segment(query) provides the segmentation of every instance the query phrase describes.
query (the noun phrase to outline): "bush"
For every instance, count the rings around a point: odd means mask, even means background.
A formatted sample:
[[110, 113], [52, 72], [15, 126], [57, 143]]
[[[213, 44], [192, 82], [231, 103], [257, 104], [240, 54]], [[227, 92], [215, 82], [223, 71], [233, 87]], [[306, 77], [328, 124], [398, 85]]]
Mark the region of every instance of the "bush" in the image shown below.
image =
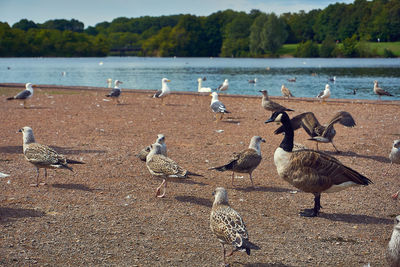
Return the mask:
[[328, 58], [330, 57], [334, 57], [334, 51], [336, 47], [336, 45], [335, 41], [331, 38], [326, 38], [322, 43], [319, 52], [320, 57]]
[[310, 40], [309, 40], [304, 43], [303, 42], [298, 45], [296, 50], [295, 55], [297, 57], [318, 57], [319, 55], [319, 51], [318, 44], [315, 43]]
[[392, 50], [385, 48], [383, 53], [383, 57], [386, 58], [395, 58], [396, 56], [393, 52]]

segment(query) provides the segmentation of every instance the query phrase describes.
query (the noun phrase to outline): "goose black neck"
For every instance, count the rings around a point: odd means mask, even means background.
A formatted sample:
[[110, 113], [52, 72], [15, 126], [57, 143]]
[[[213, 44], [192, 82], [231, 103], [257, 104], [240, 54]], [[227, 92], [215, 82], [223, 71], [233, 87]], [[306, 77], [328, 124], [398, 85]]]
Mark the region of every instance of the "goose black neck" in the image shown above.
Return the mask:
[[283, 126], [285, 135], [280, 145], [280, 147], [284, 150], [288, 152], [291, 152], [293, 148], [294, 132], [289, 118], [287, 114], [285, 113], [284, 113], [281, 119], [281, 122]]

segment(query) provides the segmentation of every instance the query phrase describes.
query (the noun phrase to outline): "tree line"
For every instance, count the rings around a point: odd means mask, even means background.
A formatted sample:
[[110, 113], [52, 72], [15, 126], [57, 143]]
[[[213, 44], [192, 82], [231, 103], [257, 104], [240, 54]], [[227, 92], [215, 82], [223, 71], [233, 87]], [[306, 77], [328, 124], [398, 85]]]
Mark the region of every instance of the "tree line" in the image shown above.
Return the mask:
[[338, 3], [330, 5], [324, 9], [315, 9], [308, 12], [286, 13], [279, 16], [273, 13], [266, 13], [253, 9], [249, 13], [230, 10], [219, 11], [208, 16], [198, 16], [185, 14], [154, 17], [147, 16], [136, 18], [119, 17], [110, 22], [103, 22], [85, 28], [83, 23], [75, 19], [69, 20], [60, 19], [50, 20], [42, 24], [23, 19], [11, 26], [7, 23], [0, 22], [0, 57], [39, 56], [61, 56], [65, 57], [80, 56], [133, 55], [139, 56], [224, 57], [261, 57], [276, 56], [283, 44], [299, 44], [295, 55], [301, 57], [319, 56], [325, 57], [348, 56], [346, 57], [368, 56], [368, 51], [363, 44], [368, 41], [376, 41], [387, 42], [400, 41], [400, 0], [356, 0], [350, 4]]

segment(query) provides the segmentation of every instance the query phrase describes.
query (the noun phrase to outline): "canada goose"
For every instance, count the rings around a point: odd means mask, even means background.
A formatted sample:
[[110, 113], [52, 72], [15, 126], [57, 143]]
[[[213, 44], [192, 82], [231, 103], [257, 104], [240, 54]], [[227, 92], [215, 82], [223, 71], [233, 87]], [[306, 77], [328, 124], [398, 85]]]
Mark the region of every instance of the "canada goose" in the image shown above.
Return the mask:
[[393, 96], [392, 94], [386, 91], [379, 87], [378, 82], [376, 79], [374, 82], [374, 87], [373, 89], [374, 93], [378, 95], [379, 99], [380, 100], [381, 100], [381, 96], [384, 95], [389, 96]]
[[216, 122], [222, 120], [224, 114], [226, 113], [230, 113], [222, 102], [218, 100], [218, 94], [217, 92], [213, 92], [209, 95], [212, 96], [210, 107], [213, 112], [216, 113], [215, 116]]
[[[231, 255], [237, 251], [246, 251], [247, 255], [250, 255], [251, 249], [258, 250], [261, 248], [249, 241], [249, 236], [243, 219], [237, 211], [230, 207], [228, 200], [227, 191], [221, 187], [217, 187], [213, 193], [215, 197], [212, 208], [210, 218], [210, 228], [212, 232], [220, 242], [223, 250], [223, 256], [224, 266], [227, 266], [226, 261], [226, 256], [232, 256]], [[226, 254], [225, 244], [233, 246], [232, 251], [227, 255]]]
[[296, 82], [296, 77], [292, 78], [286, 79], [290, 82]]
[[33, 87], [32, 83], [26, 83], [25, 86], [25, 88], [27, 88], [20, 92], [16, 95], [12, 97], [9, 97], [5, 100], [22, 100], [23, 102], [23, 107], [26, 108], [26, 101], [33, 97]]
[[170, 94], [170, 88], [169, 88], [167, 83], [171, 81], [170, 80], [166, 78], [164, 78], [161, 80], [162, 86], [162, 88], [156, 92], [153, 96], [153, 98], [161, 98], [162, 105], [163, 105], [163, 101], [164, 97], [165, 97]]
[[114, 87], [108, 95], [105, 96], [107, 97], [111, 97], [111, 98], [116, 100], [119, 105], [120, 103], [119, 98], [121, 94], [121, 88], [120, 90], [119, 85], [123, 83], [124, 82], [118, 81], [120, 80], [115, 80], [114, 84], [116, 85]]
[[291, 109], [289, 109], [269, 99], [268, 93], [267, 90], [260, 90], [259, 92], [263, 93], [261, 105], [265, 110], [273, 112], [278, 111], [295, 111]]
[[[313, 112], [308, 112], [300, 114], [294, 117], [290, 120], [293, 130], [298, 130], [301, 126], [307, 133], [311, 138], [308, 140], [317, 141], [317, 151], [318, 149], [318, 142], [326, 143], [330, 142], [338, 153], [340, 152], [333, 143], [333, 139], [336, 134], [336, 132], [334, 128], [334, 124], [339, 122], [341, 124], [347, 127], [354, 127], [356, 124], [351, 114], [345, 111], [340, 111], [335, 114], [327, 124], [321, 125], [315, 116]], [[284, 132], [284, 127], [283, 125], [274, 132], [277, 134]]]
[[209, 87], [202, 87], [202, 80], [203, 82], [202, 78], [198, 78], [198, 92], [210, 92], [213, 90]]
[[281, 122], [283, 126], [284, 137], [279, 147], [275, 150], [274, 157], [274, 161], [279, 176], [295, 187], [305, 192], [314, 194], [314, 209], [306, 209], [299, 214], [302, 216], [311, 217], [318, 216], [321, 207], [320, 202], [321, 193], [324, 192], [328, 193], [340, 191], [350, 186], [361, 185], [367, 185], [373, 182], [356, 171], [344, 165], [338, 160], [331, 156], [321, 152], [308, 149], [293, 151], [293, 147], [294, 131], [291, 122], [287, 113], [283, 111], [279, 111], [272, 114], [271, 118], [264, 123], [277, 122]]
[[395, 219], [395, 223], [391, 237], [388, 246], [386, 253], [386, 259], [390, 267], [399, 267], [400, 265], [400, 215], [397, 215]]
[[47, 178], [47, 169], [67, 169], [73, 172], [73, 169], [67, 164], [85, 164], [82, 162], [68, 159], [63, 155], [58, 153], [54, 150], [48, 146], [36, 143], [33, 133], [33, 131], [30, 127], [26, 126], [19, 130], [23, 135], [23, 152], [26, 160], [35, 166], [37, 171], [36, 184], [31, 184], [31, 186], [46, 185], [45, 181], [39, 184], [39, 169], [44, 167], [45, 171], [45, 178]]
[[318, 98], [322, 99], [322, 102], [325, 103], [325, 99], [329, 98], [331, 94], [330, 90], [330, 86], [331, 85], [327, 84], [325, 85], [325, 89], [318, 94], [317, 97]]
[[289, 97], [287, 98], [292, 97], [293, 97], [293, 95], [290, 90], [286, 87], [284, 86], [286, 85], [282, 84], [281, 89], [282, 95], [285, 97]]
[[[161, 148], [161, 154], [165, 156], [167, 156], [167, 149], [165, 141], [165, 137], [164, 134], [158, 134], [157, 137], [157, 139], [155, 143], [160, 144]], [[141, 150], [137, 155], [138, 158], [143, 161], [146, 161], [146, 158], [151, 149], [151, 145], [149, 145]]]
[[226, 91], [228, 89], [229, 85], [228, 79], [225, 79], [223, 83], [217, 87], [216, 91]]
[[252, 172], [257, 168], [260, 163], [262, 159], [260, 146], [261, 142], [265, 142], [266, 141], [259, 136], [253, 136], [250, 143], [249, 147], [239, 153], [234, 154], [233, 159], [228, 163], [224, 165], [217, 167], [213, 167], [208, 170], [227, 171], [232, 171], [232, 187], [234, 180], [234, 172], [241, 173], [248, 173], [253, 187], [254, 185], [252, 178]]
[[[189, 176], [202, 176], [202, 175], [191, 172], [179, 166], [176, 162], [169, 158], [161, 154], [161, 145], [157, 143], [151, 144], [151, 149], [149, 153], [146, 158], [146, 165], [151, 175], [163, 177], [163, 181], [157, 189], [156, 192], [156, 197], [163, 198], [165, 194], [167, 183], [167, 178], [186, 178]], [[160, 196], [159, 194], [162, 186], [163, 188], [163, 192]]]

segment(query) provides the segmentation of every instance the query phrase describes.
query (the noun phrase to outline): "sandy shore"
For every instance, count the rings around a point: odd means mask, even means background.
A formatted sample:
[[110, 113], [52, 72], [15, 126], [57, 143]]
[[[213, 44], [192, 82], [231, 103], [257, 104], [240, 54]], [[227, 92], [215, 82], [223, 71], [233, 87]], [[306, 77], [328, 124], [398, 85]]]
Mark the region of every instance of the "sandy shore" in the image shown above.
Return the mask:
[[[314, 112], [321, 123], [326, 123], [338, 110], [346, 110], [352, 114], [358, 124], [354, 129], [336, 125], [335, 144], [343, 153], [336, 154], [331, 144], [322, 144], [319, 148], [371, 179], [374, 184], [332, 194], [323, 194], [321, 200], [323, 208], [319, 218], [303, 218], [298, 216], [299, 210], [313, 206], [313, 195], [300, 192], [278, 177], [273, 161], [273, 154], [283, 136], [272, 134], [278, 125], [262, 123], [271, 116], [260, 107], [260, 97], [222, 95], [220, 99], [232, 113], [219, 123], [213, 122], [213, 115], [209, 108], [210, 96], [191, 93], [170, 94], [163, 107], [158, 100], [150, 98], [152, 91], [122, 91], [122, 106], [106, 101], [104, 96], [108, 89], [94, 88], [56, 88], [52, 86], [41, 86], [36, 90], [29, 109], [23, 109], [19, 102], [4, 100], [19, 91], [18, 84], [0, 84], [0, 171], [12, 176], [0, 179], [0, 265], [11, 266], [33, 265], [116, 266], [214, 266], [221, 263], [222, 253], [220, 246], [209, 230], [209, 216], [213, 199], [211, 193], [218, 185], [227, 188], [231, 204], [243, 217], [247, 225], [251, 240], [263, 248], [251, 254], [236, 253], [229, 260], [232, 266], [360, 266], [369, 263], [373, 266], [383, 266], [384, 253], [392, 231], [394, 218], [399, 212], [398, 203], [389, 197], [400, 187], [398, 166], [391, 166], [387, 157], [394, 139], [400, 139], [400, 101], [346, 100], [334, 99], [323, 105], [311, 99], [293, 99], [273, 98], [280, 103], [295, 110], [290, 116], [309, 111]], [[155, 189], [161, 181], [151, 177], [144, 163], [135, 157], [136, 153], [145, 146], [154, 142], [158, 133], [165, 133], [169, 156], [186, 168], [205, 176], [182, 181], [173, 181], [168, 185], [166, 199], [154, 198]], [[66, 170], [48, 171], [47, 186], [33, 188], [29, 186], [36, 174], [35, 168], [24, 159], [22, 152], [22, 136], [15, 132], [23, 126], [33, 127], [37, 142], [49, 145], [70, 158], [85, 161], [86, 165], [74, 166], [74, 173]], [[247, 175], [238, 174], [233, 188], [230, 183], [230, 172], [221, 173], [207, 170], [211, 166], [228, 162], [232, 153], [247, 148], [250, 138], [258, 134], [268, 141], [262, 145], [263, 160], [252, 176], [258, 188], [252, 189]], [[303, 129], [295, 132], [295, 141], [314, 148]]]

